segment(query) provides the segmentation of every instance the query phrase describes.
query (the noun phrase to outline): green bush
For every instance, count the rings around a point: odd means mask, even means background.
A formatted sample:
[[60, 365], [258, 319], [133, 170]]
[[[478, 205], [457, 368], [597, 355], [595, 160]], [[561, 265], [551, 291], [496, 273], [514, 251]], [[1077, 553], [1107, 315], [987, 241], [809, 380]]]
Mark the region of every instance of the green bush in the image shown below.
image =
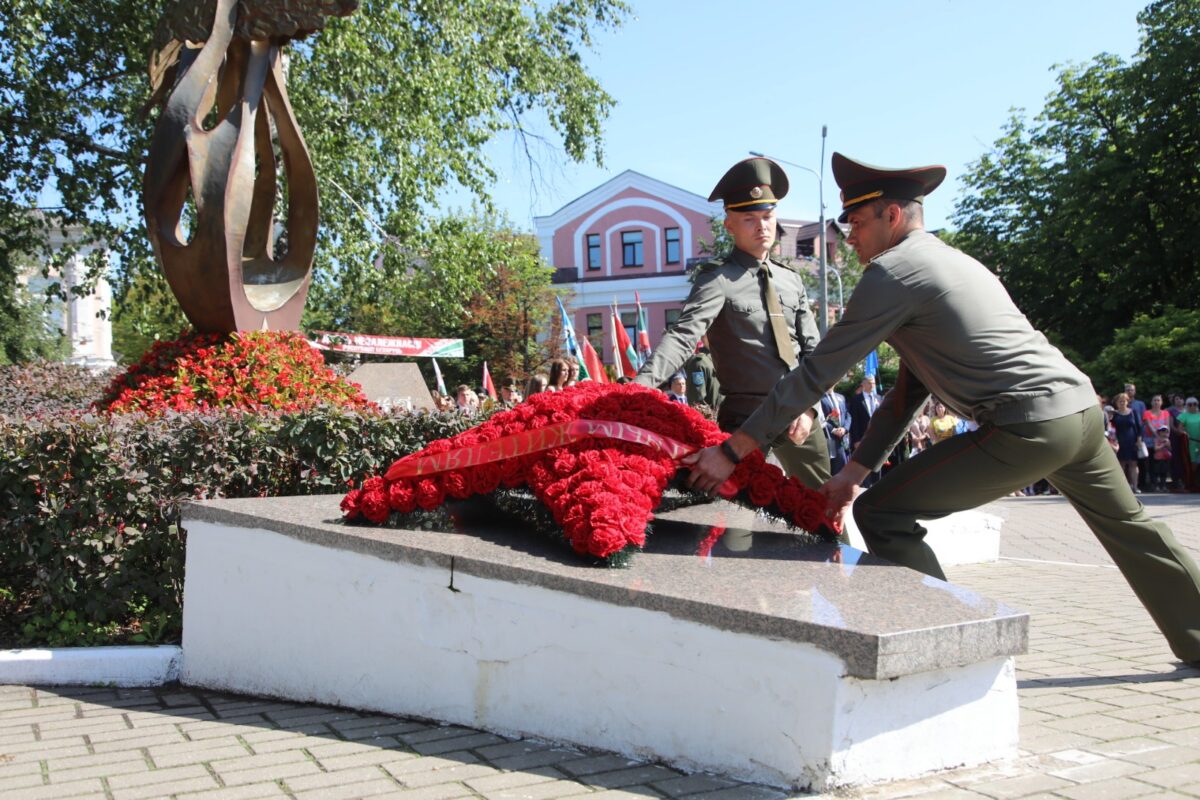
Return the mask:
[[1152, 395], [1177, 389], [1187, 394], [1193, 394], [1200, 390], [1200, 311], [1170, 307], [1158, 316], [1140, 315], [1127, 327], [1117, 332], [1113, 342], [1086, 369], [1098, 392], [1106, 395], [1120, 391], [1125, 383], [1132, 382], [1138, 387], [1138, 396], [1148, 402]]
[[453, 435], [480, 421], [457, 414], [382, 414], [323, 406], [303, 412], [268, 414], [234, 412], [112, 416], [79, 412], [48, 415], [0, 415], [0, 500], [8, 511], [0, 520], [0, 647], [179, 640], [184, 533], [179, 526], [181, 505], [189, 499], [334, 493], [432, 440]]

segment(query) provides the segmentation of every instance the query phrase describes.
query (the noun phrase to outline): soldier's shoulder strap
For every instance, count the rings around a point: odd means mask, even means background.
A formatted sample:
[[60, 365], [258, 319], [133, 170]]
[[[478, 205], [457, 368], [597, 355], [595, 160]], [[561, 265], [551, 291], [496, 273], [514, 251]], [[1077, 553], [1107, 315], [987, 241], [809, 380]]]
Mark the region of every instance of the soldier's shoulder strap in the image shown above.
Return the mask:
[[697, 273], [718, 269], [728, 263], [730, 259], [730, 255], [725, 255], [712, 258], [698, 265], [694, 268]]
[[789, 261], [784, 261], [771, 257], [770, 262], [772, 266], [776, 266], [802, 276], [806, 271], [798, 265]]

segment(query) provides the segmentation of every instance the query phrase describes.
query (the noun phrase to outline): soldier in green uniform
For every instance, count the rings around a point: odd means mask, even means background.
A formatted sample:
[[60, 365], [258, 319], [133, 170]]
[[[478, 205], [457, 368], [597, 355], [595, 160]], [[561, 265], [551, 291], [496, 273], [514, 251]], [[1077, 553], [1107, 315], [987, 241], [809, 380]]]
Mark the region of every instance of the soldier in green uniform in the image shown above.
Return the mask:
[[[724, 224], [735, 244], [730, 254], [701, 265], [678, 321], [658, 345], [634, 380], [647, 386], [658, 387], [687, 361], [705, 332], [722, 392], [717, 421], [723, 430], [733, 431], [757, 408], [776, 382], [816, 347], [819, 334], [798, 272], [768, 257], [778, 231], [774, 205], [787, 193], [788, 181], [781, 167], [766, 158], [751, 158], [733, 165], [717, 184], [708, 200], [722, 199], [726, 213]], [[823, 436], [810, 437], [800, 446], [791, 441], [785, 429], [761, 443], [777, 457], [786, 471], [814, 489], [830, 478], [830, 464]], [[816, 399], [808, 409], [795, 412], [815, 418]]]
[[1104, 433], [1104, 420], [1089, 379], [1033, 328], [996, 277], [979, 262], [924, 231], [921, 200], [945, 178], [943, 166], [887, 171], [834, 154], [832, 168], [843, 197], [843, 220], [851, 225], [848, 241], [866, 267], [840, 321], [727, 442], [689, 457], [692, 486], [711, 491], [731, 473], [736, 459], [772, 438], [881, 341], [888, 341], [902, 358], [898, 378], [871, 420], [866, 435], [846, 467], [822, 488], [835, 514], [842, 514], [857, 494], [862, 478], [878, 467], [932, 391], [959, 415], [977, 421], [979, 429], [940, 442], [891, 471], [855, 501], [853, 512], [871, 552], [939, 578], [945, 577], [917, 520], [934, 519], [1003, 497], [1044, 477], [1069, 499], [1125, 576], [1181, 660], [1200, 662], [1200, 571], [1167, 526], [1151, 519], [1130, 489]]
[[721, 400], [720, 384], [716, 374], [710, 350], [705, 339], [694, 354], [685, 361], [683, 369], [687, 384], [686, 389], [689, 405], [704, 405], [716, 411], [719, 407]]

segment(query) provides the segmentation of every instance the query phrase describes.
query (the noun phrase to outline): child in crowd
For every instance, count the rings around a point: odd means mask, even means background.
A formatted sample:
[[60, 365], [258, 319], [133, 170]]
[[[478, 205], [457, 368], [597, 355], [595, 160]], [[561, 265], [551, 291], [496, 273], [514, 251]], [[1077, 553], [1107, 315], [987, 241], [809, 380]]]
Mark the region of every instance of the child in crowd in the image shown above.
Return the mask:
[[1167, 478], [1170, 471], [1172, 452], [1169, 427], [1165, 424], [1160, 424], [1156, 428], [1151, 461], [1151, 491], [1167, 492]]

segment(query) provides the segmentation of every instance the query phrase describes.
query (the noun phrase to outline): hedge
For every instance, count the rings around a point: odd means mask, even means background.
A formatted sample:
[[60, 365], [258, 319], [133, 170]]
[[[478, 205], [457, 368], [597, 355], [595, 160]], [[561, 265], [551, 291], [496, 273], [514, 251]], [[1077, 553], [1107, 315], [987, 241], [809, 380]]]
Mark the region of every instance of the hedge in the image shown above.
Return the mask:
[[172, 414], [152, 419], [139, 414], [112, 416], [58, 408], [8, 413], [15, 406], [2, 398], [3, 388], [16, 382], [0, 378], [0, 500], [8, 511], [0, 520], [0, 647], [179, 641], [185, 533], [179, 525], [182, 504], [191, 499], [342, 493], [350, 482], [375, 472], [395, 458], [421, 448], [430, 440], [453, 435], [480, 421], [457, 414], [359, 412], [326, 406], [302, 412], [267, 414], [237, 412]]

